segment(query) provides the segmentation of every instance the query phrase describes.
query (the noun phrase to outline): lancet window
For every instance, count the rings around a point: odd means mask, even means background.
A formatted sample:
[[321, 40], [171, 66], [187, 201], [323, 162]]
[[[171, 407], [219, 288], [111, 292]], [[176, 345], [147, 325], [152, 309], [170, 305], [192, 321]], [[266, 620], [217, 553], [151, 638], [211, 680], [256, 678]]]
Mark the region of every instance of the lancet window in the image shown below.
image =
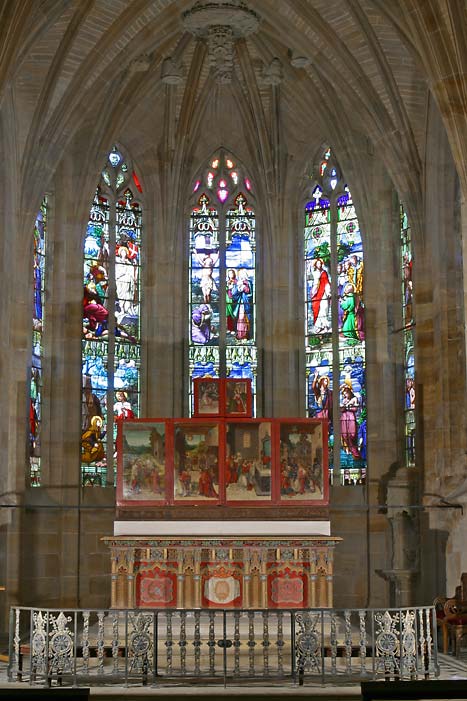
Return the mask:
[[252, 183], [232, 157], [220, 152], [210, 161], [209, 167], [193, 184], [193, 202], [190, 219], [189, 292], [189, 374], [190, 414], [193, 410], [193, 379], [201, 377], [251, 378], [255, 398], [257, 371], [256, 319], [256, 244], [254, 200]]
[[414, 329], [415, 325], [413, 299], [413, 264], [411, 232], [407, 214], [401, 203], [400, 208], [400, 249], [402, 292], [402, 310], [404, 365], [404, 415], [405, 437], [405, 462], [407, 467], [415, 466], [415, 431], [416, 427], [415, 416], [415, 393], [416, 389], [415, 378]]
[[48, 205], [47, 197], [44, 197], [35, 221], [33, 239], [33, 315], [32, 348], [28, 426], [29, 440], [29, 459], [30, 481], [31, 486], [41, 486], [41, 441], [42, 407], [43, 366], [44, 301], [46, 284], [46, 250]]
[[306, 387], [306, 406], [308, 416], [327, 420], [329, 431], [329, 463], [334, 483], [349, 485], [365, 483], [367, 463], [367, 411], [366, 407], [364, 301], [364, 265], [362, 237], [350, 191], [331, 152], [327, 148], [320, 163], [312, 192], [312, 197], [305, 207], [304, 260]]
[[82, 361], [82, 406], [81, 465], [83, 485], [97, 485], [114, 484], [115, 466], [114, 462], [117, 419], [138, 417], [140, 410], [141, 305], [141, 265], [142, 207], [137, 195], [143, 191], [135, 172], [130, 169], [120, 150], [115, 146], [110, 153], [91, 207], [84, 241]]

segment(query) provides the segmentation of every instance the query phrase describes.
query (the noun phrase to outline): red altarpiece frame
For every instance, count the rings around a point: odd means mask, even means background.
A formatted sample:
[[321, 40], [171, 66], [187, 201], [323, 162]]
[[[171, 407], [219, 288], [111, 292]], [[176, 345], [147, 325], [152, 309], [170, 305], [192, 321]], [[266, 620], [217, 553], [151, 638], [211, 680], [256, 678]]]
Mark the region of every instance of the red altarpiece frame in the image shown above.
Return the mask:
[[117, 442], [117, 505], [126, 509], [160, 506], [185, 505], [195, 506], [210, 505], [269, 507], [280, 507], [296, 504], [303, 506], [326, 506], [329, 498], [327, 425], [323, 420], [298, 418], [288, 419], [225, 417], [220, 418], [206, 417], [187, 419], [134, 419], [119, 422]]

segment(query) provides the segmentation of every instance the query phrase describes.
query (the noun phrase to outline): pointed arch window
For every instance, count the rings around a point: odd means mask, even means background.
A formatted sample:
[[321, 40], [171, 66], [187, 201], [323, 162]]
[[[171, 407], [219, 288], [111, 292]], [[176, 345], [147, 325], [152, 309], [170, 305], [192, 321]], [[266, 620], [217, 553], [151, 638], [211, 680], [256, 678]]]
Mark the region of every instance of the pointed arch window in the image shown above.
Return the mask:
[[141, 269], [142, 207], [136, 195], [143, 191], [135, 172], [131, 170], [119, 149], [115, 146], [110, 153], [91, 207], [84, 243], [84, 274], [82, 364], [82, 409], [81, 464], [83, 485], [96, 485], [113, 484], [115, 469], [114, 460], [117, 419], [137, 417], [140, 411], [141, 303]]
[[311, 200], [305, 206], [304, 259], [306, 386], [306, 406], [308, 416], [326, 419], [329, 423], [329, 462], [334, 482], [349, 485], [365, 483], [366, 479], [367, 456], [364, 307], [364, 269], [362, 237], [350, 191], [343, 181], [339, 167], [331, 151], [327, 147], [320, 162]]
[[400, 250], [402, 293], [402, 311], [404, 362], [404, 382], [405, 386], [404, 409], [405, 443], [405, 463], [407, 468], [415, 465], [415, 432], [416, 428], [415, 413], [415, 398], [416, 400], [414, 337], [415, 324], [413, 300], [413, 259], [411, 231], [407, 214], [402, 204], [400, 204]]
[[46, 284], [46, 256], [47, 234], [48, 202], [47, 197], [44, 197], [35, 221], [33, 239], [33, 294], [34, 298], [33, 307], [32, 352], [28, 422], [29, 426], [29, 459], [30, 481], [31, 486], [41, 486], [41, 437], [42, 413], [43, 361], [44, 303]]
[[193, 378], [202, 377], [251, 378], [255, 398], [257, 373], [256, 314], [256, 220], [253, 204], [252, 183], [231, 155], [221, 152], [212, 158], [206, 170], [193, 184], [193, 203], [190, 220], [189, 296], [190, 304], [189, 362], [190, 414], [193, 410]]

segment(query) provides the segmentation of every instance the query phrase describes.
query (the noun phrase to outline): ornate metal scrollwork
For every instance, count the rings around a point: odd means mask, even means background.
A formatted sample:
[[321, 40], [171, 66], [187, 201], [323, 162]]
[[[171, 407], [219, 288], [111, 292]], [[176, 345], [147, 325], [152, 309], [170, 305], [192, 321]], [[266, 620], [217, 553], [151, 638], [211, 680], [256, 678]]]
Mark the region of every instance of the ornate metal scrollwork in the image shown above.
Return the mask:
[[44, 616], [41, 611], [33, 613], [33, 625], [32, 646], [31, 673], [34, 675], [38, 673], [46, 673], [47, 669], [47, 662], [46, 658], [47, 650], [47, 634], [46, 630], [47, 620], [47, 614]]
[[143, 674], [147, 674], [150, 662], [152, 650], [152, 640], [150, 632], [150, 628], [152, 621], [152, 616], [147, 614], [139, 613], [133, 617], [129, 617], [129, 622], [133, 625], [133, 629], [130, 633], [129, 638], [129, 656], [131, 660], [130, 667], [130, 672], [139, 672]]
[[318, 629], [318, 625], [321, 621], [320, 613], [304, 612], [295, 614], [295, 623], [296, 627], [295, 640], [295, 650], [297, 667], [300, 673], [307, 671], [321, 672], [322, 645], [321, 634]]
[[52, 626], [52, 631], [49, 632], [50, 639], [49, 650], [49, 656], [50, 662], [49, 669], [50, 673], [58, 672], [59, 674], [73, 671], [73, 656], [74, 647], [72, 634], [67, 624], [72, 620], [71, 616], [67, 616], [61, 611], [57, 618], [51, 614], [49, 616], [49, 621]]
[[400, 673], [400, 667], [399, 663], [400, 657], [399, 627], [400, 623], [400, 617], [399, 613], [395, 613], [391, 616], [388, 610], [383, 613], [377, 613], [375, 616], [375, 621], [378, 627], [376, 631], [375, 649], [377, 665], [376, 666], [377, 671], [381, 671], [387, 676], [392, 676]]

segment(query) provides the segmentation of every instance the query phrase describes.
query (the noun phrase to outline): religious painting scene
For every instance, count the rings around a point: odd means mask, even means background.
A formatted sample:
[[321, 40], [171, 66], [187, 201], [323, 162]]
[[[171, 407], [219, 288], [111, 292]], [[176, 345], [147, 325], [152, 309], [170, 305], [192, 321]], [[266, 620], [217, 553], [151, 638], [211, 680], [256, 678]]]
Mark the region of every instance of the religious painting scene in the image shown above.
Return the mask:
[[[317, 184], [305, 209], [304, 250], [305, 281], [306, 359], [306, 399], [308, 417], [327, 419], [330, 476], [331, 482], [349, 485], [365, 483], [367, 458], [366, 443], [365, 337], [363, 292], [364, 286], [363, 249], [361, 233], [350, 191], [346, 184], [338, 196], [324, 197], [321, 186]], [[337, 182], [340, 175], [330, 148], [323, 153], [320, 169], [321, 176], [329, 175], [331, 186]], [[339, 425], [336, 429], [333, 402], [335, 390], [339, 397]], [[333, 378], [339, 376], [338, 387], [333, 384]]]
[[86, 478], [84, 483], [93, 483], [94, 475], [105, 473], [107, 462], [105, 442], [107, 426], [107, 392], [108, 388], [107, 373], [107, 358], [100, 356], [99, 351], [103, 348], [93, 344], [86, 357], [86, 364], [83, 368], [82, 381], [82, 389], [81, 462], [85, 467], [85, 474], [93, 475]]
[[101, 193], [100, 188], [98, 188], [91, 207], [84, 244], [84, 279], [83, 302], [83, 337], [87, 339], [97, 339], [101, 340], [108, 337], [108, 319], [109, 315], [108, 304], [109, 252], [109, 207], [108, 200]]
[[215, 209], [208, 209], [209, 198], [204, 194], [199, 201], [199, 207], [193, 210], [191, 221], [190, 255], [191, 279], [191, 340], [192, 344], [209, 345], [218, 344], [220, 323], [219, 316], [220, 283], [219, 276], [219, 247], [217, 214]]
[[247, 417], [251, 416], [251, 388], [249, 380], [235, 381], [230, 380], [225, 383], [225, 414], [229, 416], [235, 415], [241, 417]]
[[[191, 380], [201, 377], [219, 377], [220, 365], [225, 365], [225, 377], [252, 380], [254, 409], [257, 368], [256, 327], [256, 254], [255, 213], [247, 198], [251, 196], [252, 183], [232, 157], [222, 150], [209, 160], [207, 167], [194, 181], [193, 196], [197, 198], [190, 217], [189, 295], [190, 303], [190, 325], [189, 368]], [[221, 205], [230, 201], [220, 229], [218, 210], [211, 204], [217, 201]], [[190, 391], [190, 409], [194, 410], [193, 385]], [[220, 282], [225, 279], [225, 294]]]
[[324, 485], [323, 480], [323, 441], [322, 424], [317, 424], [312, 426], [304, 424], [283, 422], [280, 426], [280, 489], [281, 499], [297, 501], [304, 500], [323, 500]]
[[212, 378], [200, 379], [199, 378], [194, 380], [195, 388], [195, 414], [198, 416], [208, 415], [206, 416], [218, 416], [221, 412], [221, 402], [220, 391], [221, 385], [220, 381]]
[[191, 424], [175, 423], [174, 430], [174, 500], [179, 501], [206, 501], [219, 499], [219, 426], [215, 424]]
[[364, 280], [362, 239], [355, 213], [355, 209], [350, 198], [350, 192], [340, 198], [338, 203], [337, 248], [338, 255], [337, 274], [338, 312], [338, 326], [340, 334], [346, 345], [352, 346], [360, 343], [365, 338], [363, 292]]
[[165, 422], [144, 422], [138, 423], [122, 422], [121, 431], [122, 489], [122, 498], [131, 501], [165, 500], [165, 484], [166, 478], [165, 469], [165, 453], [166, 447]]
[[[117, 419], [133, 419], [139, 415], [140, 393], [140, 297], [142, 210], [128, 184], [131, 175], [135, 187], [141, 194], [142, 188], [135, 172], [131, 172], [119, 148], [115, 145], [109, 154], [91, 205], [84, 241], [82, 356], [82, 485], [91, 486], [115, 483]], [[110, 196], [105, 193], [115, 192], [117, 196]]]
[[271, 440], [271, 423], [266, 421], [258, 423], [247, 422], [239, 423], [226, 423], [225, 483], [227, 501], [238, 501], [271, 500], [271, 466], [272, 461]]
[[127, 189], [124, 194], [124, 199], [118, 201], [116, 209], [117, 224], [115, 268], [115, 318], [116, 340], [134, 343], [140, 341], [140, 260], [141, 238], [141, 210], [139, 205], [133, 198], [131, 190]]
[[313, 195], [314, 199], [308, 204], [305, 210], [305, 276], [307, 345], [311, 348], [319, 347], [324, 348], [329, 346], [331, 340], [332, 324], [331, 295], [331, 233], [329, 201], [324, 198], [320, 187], [316, 186]]
[[340, 465], [344, 478], [344, 484], [348, 484], [345, 480], [361, 480], [363, 484], [366, 477], [367, 441], [367, 415], [366, 404], [365, 371], [363, 357], [343, 349], [340, 354], [343, 359], [341, 369], [339, 391], [340, 423], [340, 436], [341, 440], [340, 453]]
[[253, 342], [255, 337], [254, 325], [255, 299], [255, 221], [254, 213], [250, 207], [246, 208], [247, 201], [241, 192], [235, 199], [236, 208], [228, 211], [226, 226], [227, 233], [225, 262], [226, 268], [226, 299], [225, 303], [227, 334], [226, 343], [231, 344]]
[[328, 424], [329, 465], [332, 467], [333, 461], [333, 447], [334, 443], [333, 424], [333, 382], [332, 359], [332, 353], [330, 353], [331, 363], [325, 352], [315, 351], [310, 354], [312, 359], [307, 374], [307, 380], [308, 414], [310, 418], [321, 419], [325, 420]]

